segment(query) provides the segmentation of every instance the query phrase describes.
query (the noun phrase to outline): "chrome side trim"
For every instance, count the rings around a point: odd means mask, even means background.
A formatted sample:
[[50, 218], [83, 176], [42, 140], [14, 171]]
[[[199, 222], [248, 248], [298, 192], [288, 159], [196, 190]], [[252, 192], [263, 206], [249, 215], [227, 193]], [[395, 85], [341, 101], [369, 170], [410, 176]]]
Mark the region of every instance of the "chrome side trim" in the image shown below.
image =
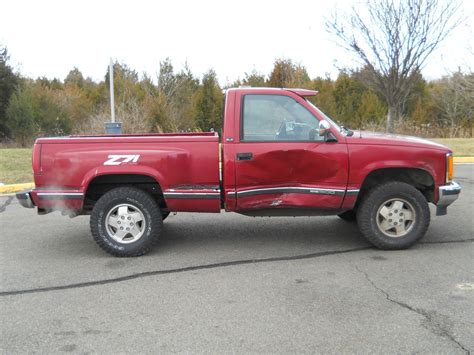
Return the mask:
[[37, 192], [37, 194], [38, 198], [43, 200], [48, 199], [52, 200], [69, 199], [83, 199], [84, 194], [83, 193], [75, 192]]
[[312, 188], [311, 190], [310, 188], [310, 193], [314, 194], [333, 195], [343, 196], [345, 194], [345, 190], [339, 189], [333, 189], [315, 188], [317, 189]]
[[262, 194], [285, 193], [313, 194], [336, 195], [343, 195], [345, 191], [343, 190], [324, 189], [318, 188], [291, 187], [280, 187], [276, 188], [255, 189], [236, 192], [239, 197], [257, 195]]
[[346, 196], [357, 196], [359, 194], [360, 190], [358, 189], [349, 189], [347, 190], [346, 191]]
[[202, 192], [164, 192], [164, 196], [165, 198], [176, 199], [220, 199], [220, 192], [210, 192], [206, 193]]
[[246, 190], [237, 192], [237, 196], [240, 197], [256, 195], [263, 194], [286, 193], [312, 194], [325, 195], [331, 195], [342, 196], [345, 194], [345, 190], [339, 189], [333, 189], [319, 188], [311, 187], [313, 188], [305, 187], [277, 187], [275, 188], [267, 188]]
[[235, 192], [232, 191], [227, 193], [227, 198], [232, 198], [250, 196], [262, 194], [285, 193], [313, 194], [324, 195], [330, 195], [341, 196], [345, 195], [350, 196], [357, 196], [360, 190], [358, 189], [352, 189], [348, 190], [340, 189], [313, 188], [305, 187], [278, 187], [276, 188], [272, 188], [254, 189]]

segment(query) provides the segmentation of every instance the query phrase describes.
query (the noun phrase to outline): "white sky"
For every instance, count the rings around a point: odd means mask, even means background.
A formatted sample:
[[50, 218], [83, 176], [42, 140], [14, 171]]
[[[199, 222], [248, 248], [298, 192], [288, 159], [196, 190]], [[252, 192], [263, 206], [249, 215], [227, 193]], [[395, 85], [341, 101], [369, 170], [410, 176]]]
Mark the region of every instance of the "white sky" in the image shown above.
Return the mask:
[[[35, 78], [39, 76], [56, 77], [62, 80], [73, 67], [78, 67], [84, 75], [96, 80], [103, 80], [110, 57], [126, 64], [141, 73], [145, 72], [155, 78], [159, 65], [159, 61], [170, 56], [175, 69], [181, 69], [186, 60], [194, 74], [200, 75], [212, 67], [216, 71], [222, 85], [232, 81], [255, 69], [265, 75], [269, 73], [276, 58], [289, 58], [306, 66], [311, 77], [330, 73], [333, 78], [337, 76], [336, 59], [339, 65], [354, 65], [348, 53], [336, 46], [324, 29], [324, 18], [329, 16], [336, 6], [341, 9], [347, 8], [357, 1], [305, 0], [292, 1], [266, 0], [211, 1], [207, 0], [183, 1], [175, 0], [161, 1], [143, 0], [127, 1], [83, 0], [79, 1], [27, 0], [7, 0], [2, 3], [2, 12], [0, 24], [0, 44], [7, 45], [13, 65], [24, 75]], [[474, 67], [474, 1], [463, 0], [463, 12], [468, 18], [465, 25], [457, 29], [430, 58], [423, 72], [428, 79], [438, 78], [460, 67], [465, 69]]]

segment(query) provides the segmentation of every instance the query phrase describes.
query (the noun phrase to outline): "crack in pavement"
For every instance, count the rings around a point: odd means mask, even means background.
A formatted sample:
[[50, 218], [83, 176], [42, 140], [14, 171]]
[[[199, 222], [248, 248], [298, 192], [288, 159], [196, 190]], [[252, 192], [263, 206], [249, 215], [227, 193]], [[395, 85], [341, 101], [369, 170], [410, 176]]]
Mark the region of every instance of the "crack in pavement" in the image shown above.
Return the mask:
[[252, 259], [240, 260], [217, 263], [200, 265], [171, 269], [160, 270], [143, 272], [115, 278], [86, 282], [57, 286], [19, 290], [7, 291], [0, 292], [0, 297], [7, 296], [45, 292], [88, 287], [102, 285], [127, 281], [139, 278], [168, 274], [180, 273], [199, 270], [220, 268], [248, 264], [252, 264], [283, 261], [297, 260], [314, 258], [332, 255], [343, 254], [365, 250], [373, 249], [373, 247], [369, 246], [335, 251], [319, 252], [314, 253], [290, 256], [275, 257], [258, 259]]
[[[199, 265], [170, 269], [150, 271], [132, 274], [115, 278], [93, 281], [69, 284], [65, 285], [46, 287], [19, 290], [5, 291], [0, 291], [0, 297], [7, 296], [36, 293], [55, 291], [96, 286], [126, 281], [144, 277], [193, 271], [206, 269], [210, 269], [248, 264], [296, 260], [315, 258], [325, 256], [341, 254], [365, 250], [375, 249], [373, 246], [361, 247], [336, 251], [320, 252], [291, 256], [287, 256], [256, 259], [252, 259], [238, 260], [218, 263]], [[473, 242], [474, 238], [472, 239], [445, 241], [424, 242], [419, 244], [433, 244], [462, 243]]]
[[469, 355], [471, 354], [470, 350], [466, 348], [463, 344], [458, 341], [451, 332], [444, 327], [440, 323], [434, 320], [432, 314], [424, 309], [412, 307], [406, 303], [393, 299], [385, 290], [379, 287], [372, 281], [367, 273], [363, 271], [356, 265], [355, 267], [357, 271], [364, 275], [366, 279], [372, 286], [374, 288], [385, 296], [388, 301], [408, 310], [424, 317], [425, 319], [433, 328], [438, 330], [438, 332], [432, 332], [436, 335], [446, 338], [452, 342], [464, 352]]
[[11, 204], [12, 201], [14, 196], [9, 196], [6, 201], [5, 203], [0, 206], [0, 213], [4, 212], [6, 210], [7, 206]]

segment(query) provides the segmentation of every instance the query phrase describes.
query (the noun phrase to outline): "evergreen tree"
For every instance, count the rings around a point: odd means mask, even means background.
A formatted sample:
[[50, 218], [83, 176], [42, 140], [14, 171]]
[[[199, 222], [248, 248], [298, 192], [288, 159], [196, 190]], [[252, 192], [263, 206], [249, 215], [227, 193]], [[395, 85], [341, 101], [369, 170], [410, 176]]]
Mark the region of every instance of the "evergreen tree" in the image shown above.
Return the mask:
[[294, 64], [291, 59], [277, 59], [274, 64], [274, 67], [270, 75], [268, 82], [268, 86], [273, 87], [304, 87], [310, 84], [310, 79], [308, 74], [304, 66]]
[[12, 67], [8, 64], [9, 56], [6, 48], [0, 46], [0, 140], [4, 140], [4, 139], [9, 137], [10, 135], [6, 122], [7, 119], [6, 114], [7, 108], [11, 97], [15, 91], [19, 83], [19, 79], [18, 75], [14, 73]]
[[338, 77], [335, 82], [335, 87], [333, 93], [337, 107], [336, 117], [344, 126], [351, 127], [357, 126], [360, 121], [360, 117], [357, 116], [357, 114], [365, 88], [355, 77], [345, 72], [340, 72]]
[[6, 112], [7, 118], [6, 124], [11, 137], [19, 144], [25, 148], [37, 134], [37, 131], [35, 125], [35, 115], [32, 101], [33, 101], [31, 90], [27, 89], [20, 89], [12, 95]]
[[203, 76], [202, 85], [197, 94], [196, 111], [196, 126], [203, 131], [209, 131], [212, 127], [215, 131], [219, 131], [222, 127], [223, 99], [224, 98], [216, 78], [216, 73], [212, 70], [210, 70]]
[[254, 70], [250, 73], [246, 73], [244, 74], [244, 78], [242, 82], [242, 85], [246, 86], [257, 87], [265, 87], [266, 85], [265, 80], [265, 76], [260, 74]]
[[336, 101], [334, 95], [334, 82], [329, 77], [325, 78], [318, 77], [311, 82], [308, 87], [318, 91], [318, 95], [309, 99], [316, 105], [326, 114], [330, 117], [336, 118], [337, 112], [337, 106]]
[[81, 88], [84, 86], [84, 82], [85, 82], [84, 78], [82, 74], [78, 68], [74, 67], [68, 74], [63, 82], [67, 85], [75, 85]]
[[296, 67], [290, 59], [277, 59], [274, 64], [274, 66], [269, 78], [268, 82], [268, 86], [273, 87], [288, 87], [290, 83], [291, 83], [295, 80]]

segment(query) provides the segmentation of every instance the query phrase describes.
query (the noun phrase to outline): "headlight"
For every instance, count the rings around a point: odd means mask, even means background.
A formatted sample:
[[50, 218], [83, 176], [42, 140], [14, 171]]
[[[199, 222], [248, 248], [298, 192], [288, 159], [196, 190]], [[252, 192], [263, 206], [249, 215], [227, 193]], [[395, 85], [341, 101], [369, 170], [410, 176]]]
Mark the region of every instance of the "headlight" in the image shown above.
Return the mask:
[[447, 153], [446, 158], [446, 182], [451, 182], [453, 178], [453, 157], [452, 153]]

